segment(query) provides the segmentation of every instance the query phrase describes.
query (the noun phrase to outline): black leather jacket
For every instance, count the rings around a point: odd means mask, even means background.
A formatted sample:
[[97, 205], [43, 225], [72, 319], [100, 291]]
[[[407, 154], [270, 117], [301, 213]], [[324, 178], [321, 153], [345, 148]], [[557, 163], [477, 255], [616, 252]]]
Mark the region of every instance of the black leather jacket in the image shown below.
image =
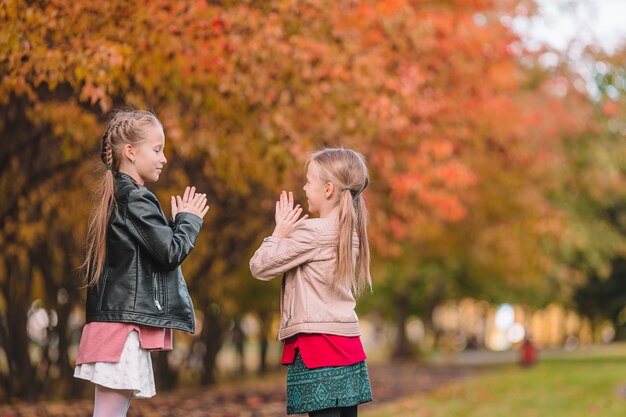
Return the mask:
[[117, 173], [115, 177], [116, 188], [115, 192], [116, 202], [113, 207], [107, 232], [107, 243], [105, 264], [98, 285], [88, 287], [86, 309], [86, 322], [126, 322], [158, 327], [172, 328], [191, 332], [195, 331], [194, 309], [181, 270], [180, 265], [193, 248], [203, 222], [198, 216], [188, 213], [178, 213], [174, 222], [168, 222], [155, 195], [125, 174]]

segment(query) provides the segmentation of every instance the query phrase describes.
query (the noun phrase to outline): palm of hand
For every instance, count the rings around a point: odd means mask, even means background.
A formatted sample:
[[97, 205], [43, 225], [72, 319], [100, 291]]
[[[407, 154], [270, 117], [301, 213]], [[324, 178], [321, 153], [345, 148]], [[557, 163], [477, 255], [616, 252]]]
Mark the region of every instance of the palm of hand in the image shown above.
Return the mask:
[[292, 191], [287, 194], [284, 190], [280, 195], [279, 199], [276, 203], [275, 219], [276, 225], [274, 232], [272, 235], [281, 238], [288, 237], [299, 224], [308, 218], [308, 215], [301, 216], [303, 210], [298, 203], [294, 208], [294, 201]]
[[171, 196], [171, 205], [172, 219], [175, 220], [177, 213], [186, 212], [197, 215], [201, 218], [205, 216], [209, 209], [207, 202], [206, 194], [196, 193], [195, 187], [186, 187], [183, 197], [177, 196]]

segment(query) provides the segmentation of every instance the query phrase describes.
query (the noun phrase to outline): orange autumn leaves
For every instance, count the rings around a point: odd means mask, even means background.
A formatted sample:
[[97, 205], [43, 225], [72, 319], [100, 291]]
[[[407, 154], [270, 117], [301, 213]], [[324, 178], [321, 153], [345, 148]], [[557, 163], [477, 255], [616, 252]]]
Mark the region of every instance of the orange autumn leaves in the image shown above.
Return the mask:
[[[26, 96], [33, 102], [48, 101], [49, 91], [64, 91], [73, 108], [83, 105], [102, 114], [121, 103], [153, 107], [162, 117], [175, 152], [204, 175], [223, 178], [227, 186], [249, 194], [253, 184], [269, 194], [287, 180], [296, 184], [302, 174], [301, 163], [310, 150], [323, 146], [351, 146], [366, 154], [372, 174], [372, 186], [368, 195], [372, 212], [371, 232], [373, 245], [384, 256], [394, 258], [417, 245], [446, 237], [451, 225], [464, 223], [475, 240], [466, 242], [468, 246], [497, 234], [504, 241], [508, 229], [501, 219], [507, 216], [521, 224], [537, 224], [542, 216], [558, 216], [558, 212], [542, 195], [563, 160], [559, 147], [563, 135], [573, 136], [587, 128], [592, 115], [586, 103], [570, 90], [566, 96], [555, 94], [555, 85], [570, 81], [537, 74], [519, 61], [533, 59], [504, 21], [516, 15], [519, 6], [532, 7], [528, 1], [457, 0], [444, 2], [407, 0], [346, 2], [321, 1], [222, 2], [154, 0], [135, 8], [125, 2], [50, 2], [35, 5], [17, 1], [5, 2], [0, 8], [10, 35], [0, 48], [8, 63], [0, 88], [3, 97]], [[71, 119], [57, 117], [58, 131], [71, 129]], [[519, 210], [499, 202], [499, 198], [524, 201]], [[42, 122], [35, 111], [31, 116], [36, 123]]]
[[[275, 286], [262, 289], [252, 286], [245, 263], [262, 235], [271, 229], [273, 197], [284, 187], [302, 197], [303, 165], [310, 151], [325, 146], [350, 146], [364, 153], [372, 176], [367, 195], [376, 293], [389, 317], [398, 312], [394, 294], [414, 297], [413, 314], [423, 314], [425, 307], [456, 296], [507, 298], [531, 289], [527, 302], [555, 295], [575, 276], [566, 262], [587, 250], [587, 263], [597, 269], [599, 256], [612, 255], [607, 239], [622, 244], [619, 237], [606, 238], [608, 227], [598, 227], [581, 200], [590, 197], [602, 210], [610, 195], [619, 197], [625, 180], [611, 159], [621, 158], [613, 136], [595, 140], [606, 131], [599, 118], [615, 136], [623, 129], [623, 98], [613, 98], [596, 107], [575, 85], [582, 83], [565, 68], [546, 69], [536, 65], [539, 52], [528, 51], [509, 26], [514, 18], [534, 10], [532, 0], [393, 0], [333, 1], [329, 0], [205, 1], [145, 0], [134, 4], [124, 1], [0, 1], [0, 96], [2, 149], [0, 153], [0, 261], [14, 277], [0, 271], [5, 308], [27, 306], [38, 298], [52, 309], [58, 302], [55, 292], [40, 290], [51, 283], [67, 289], [76, 288], [77, 278], [71, 272], [81, 252], [90, 202], [85, 197], [108, 111], [123, 104], [154, 109], [166, 128], [167, 174], [153, 189], [164, 200], [191, 182], [211, 195], [211, 211], [184, 271], [198, 309], [208, 314], [217, 305], [224, 323], [251, 311], [275, 311]], [[193, 339], [201, 351], [228, 329], [206, 325], [216, 332]], [[571, 154], [582, 135], [593, 153], [581, 146], [578, 163]], [[602, 59], [617, 69], [623, 61], [623, 54]], [[55, 248], [53, 260], [41, 258], [41, 246]], [[571, 227], [570, 210], [584, 218]], [[73, 305], [80, 305], [80, 293], [70, 291]], [[385, 281], [396, 293], [385, 292]], [[210, 358], [202, 365], [210, 372]], [[25, 369], [15, 375], [34, 374]], [[11, 314], [27, 314], [17, 308]]]

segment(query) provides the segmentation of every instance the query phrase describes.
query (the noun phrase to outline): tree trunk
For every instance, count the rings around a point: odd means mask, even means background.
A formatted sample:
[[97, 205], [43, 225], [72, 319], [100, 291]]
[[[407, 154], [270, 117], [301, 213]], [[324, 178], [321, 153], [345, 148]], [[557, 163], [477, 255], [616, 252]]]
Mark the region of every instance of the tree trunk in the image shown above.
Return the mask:
[[234, 322], [233, 333], [233, 343], [235, 346], [238, 356], [238, 360], [239, 364], [238, 368], [239, 375], [242, 376], [245, 374], [245, 345], [246, 337], [241, 327], [241, 317], [237, 317]]
[[34, 402], [38, 396], [40, 385], [36, 379], [36, 368], [32, 366], [29, 351], [29, 338], [27, 332], [27, 322], [31, 288], [32, 274], [32, 268], [24, 268], [14, 264], [17, 268], [8, 268], [7, 285], [4, 287], [7, 313], [7, 336], [4, 345], [9, 367], [9, 377], [7, 393], [7, 400], [18, 399]]
[[271, 311], [267, 311], [259, 313], [260, 325], [260, 352], [259, 371], [258, 369], [259, 374], [263, 374], [267, 373], [268, 369], [267, 360], [267, 356], [269, 345], [269, 341], [271, 329], [271, 322], [273, 314]]
[[201, 378], [201, 385], [206, 386], [215, 384], [217, 380], [216, 375], [216, 357], [223, 344], [225, 329], [226, 327], [220, 315], [219, 309], [214, 307], [214, 303], [208, 303], [207, 307], [203, 309], [204, 311], [204, 322], [200, 338], [206, 349], [203, 359], [203, 368]]
[[407, 337], [406, 334], [406, 323], [408, 316], [408, 305], [409, 303], [408, 296], [404, 294], [394, 294], [396, 318], [396, 339], [393, 354], [393, 359], [401, 359], [411, 357], [413, 352]]
[[178, 369], [172, 369], [169, 364], [168, 357], [170, 352], [164, 351], [157, 352], [153, 355], [154, 363], [154, 372], [156, 379], [159, 383], [158, 390], [171, 391], [176, 387], [180, 378], [180, 374]]

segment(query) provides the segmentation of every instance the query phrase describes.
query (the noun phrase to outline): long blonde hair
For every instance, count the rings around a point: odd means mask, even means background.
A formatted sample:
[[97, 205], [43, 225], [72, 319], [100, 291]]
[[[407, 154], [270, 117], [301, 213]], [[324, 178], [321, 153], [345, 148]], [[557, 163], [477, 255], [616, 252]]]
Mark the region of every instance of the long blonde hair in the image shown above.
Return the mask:
[[[363, 155], [350, 149], [340, 148], [331, 148], [313, 152], [306, 164], [306, 169], [313, 162], [318, 169], [319, 178], [323, 183], [332, 183], [338, 193], [339, 215], [339, 236], [337, 250], [337, 264], [335, 277], [332, 285], [335, 290], [350, 287], [355, 295], [359, 295], [368, 287], [371, 291], [372, 284], [370, 272], [370, 254], [367, 233], [368, 214], [364, 199], [363, 193], [369, 182], [368, 170]], [[359, 253], [355, 264], [352, 253], [353, 239], [353, 234], [356, 229], [359, 242]]]
[[106, 253], [106, 236], [112, 207], [115, 202], [115, 191], [114, 174], [119, 171], [124, 146], [128, 144], [137, 145], [145, 139], [147, 127], [156, 126], [162, 129], [162, 125], [151, 111], [131, 110], [119, 110], [114, 112], [104, 134], [101, 139], [101, 158], [105, 166], [106, 170], [100, 184], [96, 195], [98, 200], [89, 223], [86, 244], [86, 256], [83, 264], [84, 278], [88, 285], [97, 285], [104, 268]]

